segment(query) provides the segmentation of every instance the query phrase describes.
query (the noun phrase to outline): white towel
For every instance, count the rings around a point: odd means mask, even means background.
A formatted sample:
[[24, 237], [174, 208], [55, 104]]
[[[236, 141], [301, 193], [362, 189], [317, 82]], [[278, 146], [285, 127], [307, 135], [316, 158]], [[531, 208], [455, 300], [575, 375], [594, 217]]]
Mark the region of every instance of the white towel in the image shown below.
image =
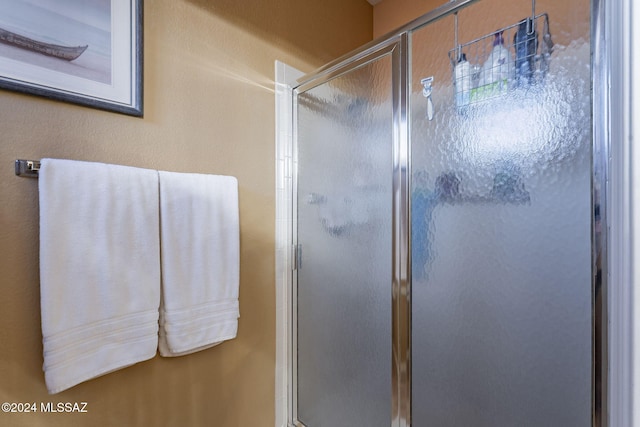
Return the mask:
[[159, 171], [160, 187], [162, 291], [160, 313], [159, 351], [161, 355], [167, 357], [187, 354], [207, 348], [236, 336], [239, 313], [238, 297], [239, 283], [239, 234], [238, 187], [236, 177], [178, 173]]
[[41, 305], [45, 380], [50, 393], [57, 393], [84, 381], [153, 357], [157, 351], [158, 311], [160, 295], [158, 180], [156, 171], [121, 166], [65, 160], [43, 159], [39, 173]]

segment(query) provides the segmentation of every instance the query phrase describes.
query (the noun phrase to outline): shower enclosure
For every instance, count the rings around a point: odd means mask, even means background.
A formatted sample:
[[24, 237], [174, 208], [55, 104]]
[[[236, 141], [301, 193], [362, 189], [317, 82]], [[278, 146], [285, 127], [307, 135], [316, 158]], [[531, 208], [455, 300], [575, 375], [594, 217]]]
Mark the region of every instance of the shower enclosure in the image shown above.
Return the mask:
[[293, 243], [294, 247], [291, 396], [290, 425], [312, 427], [445, 426], [603, 426], [604, 329], [605, 305], [602, 196], [606, 154], [597, 137], [597, 125], [593, 120], [594, 103], [592, 54], [598, 42], [598, 3], [585, 0], [462, 0], [450, 2], [392, 34], [301, 79], [294, 91]]

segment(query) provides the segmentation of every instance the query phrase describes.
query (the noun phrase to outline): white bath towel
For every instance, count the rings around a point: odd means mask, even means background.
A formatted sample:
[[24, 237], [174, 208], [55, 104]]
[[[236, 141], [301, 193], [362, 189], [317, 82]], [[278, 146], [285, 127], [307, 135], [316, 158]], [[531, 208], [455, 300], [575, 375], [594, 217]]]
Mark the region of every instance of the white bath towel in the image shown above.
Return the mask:
[[239, 313], [238, 295], [239, 287], [239, 222], [237, 181], [235, 177], [167, 172], [159, 172], [160, 190], [162, 297], [160, 316], [159, 350], [161, 355], [167, 357], [187, 354], [207, 348], [236, 336]]
[[158, 309], [160, 297], [158, 178], [156, 171], [113, 165], [65, 160], [43, 159], [39, 173], [41, 305], [45, 380], [49, 393], [56, 393], [87, 380], [156, 356], [158, 341]]

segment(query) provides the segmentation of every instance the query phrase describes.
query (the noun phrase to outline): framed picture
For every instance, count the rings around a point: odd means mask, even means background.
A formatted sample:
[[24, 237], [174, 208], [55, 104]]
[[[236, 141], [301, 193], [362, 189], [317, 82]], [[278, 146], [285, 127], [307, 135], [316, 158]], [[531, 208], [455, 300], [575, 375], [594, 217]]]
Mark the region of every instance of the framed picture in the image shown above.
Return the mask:
[[141, 117], [143, 113], [142, 103], [143, 85], [143, 38], [142, 34], [143, 0], [0, 0], [0, 88], [8, 89], [87, 106]]

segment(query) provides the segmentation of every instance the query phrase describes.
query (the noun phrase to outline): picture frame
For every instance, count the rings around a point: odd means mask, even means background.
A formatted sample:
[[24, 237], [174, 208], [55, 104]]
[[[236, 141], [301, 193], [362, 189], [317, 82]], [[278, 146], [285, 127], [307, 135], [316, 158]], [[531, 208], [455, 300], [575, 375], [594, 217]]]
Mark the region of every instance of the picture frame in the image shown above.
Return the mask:
[[139, 117], [143, 117], [143, 0], [0, 0], [0, 6], [3, 12], [0, 16], [0, 88]]

